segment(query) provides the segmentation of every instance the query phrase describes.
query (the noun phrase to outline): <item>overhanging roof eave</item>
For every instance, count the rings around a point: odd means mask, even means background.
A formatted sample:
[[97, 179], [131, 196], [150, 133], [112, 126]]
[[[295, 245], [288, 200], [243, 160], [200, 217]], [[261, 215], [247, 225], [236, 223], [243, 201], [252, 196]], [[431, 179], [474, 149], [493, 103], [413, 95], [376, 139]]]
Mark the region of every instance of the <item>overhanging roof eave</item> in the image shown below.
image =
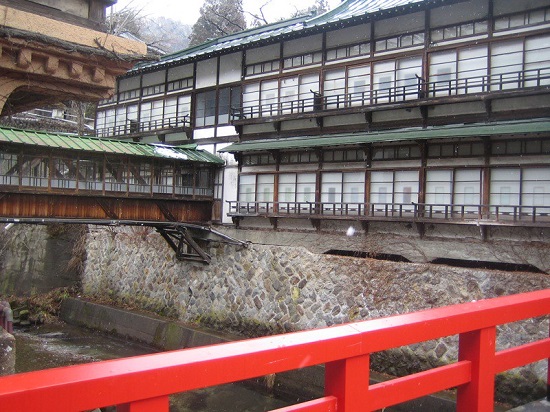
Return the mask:
[[345, 146], [352, 145], [372, 143], [392, 142], [412, 140], [421, 140], [455, 138], [491, 136], [500, 135], [531, 135], [541, 133], [550, 133], [550, 119], [537, 119], [539, 120], [498, 123], [444, 126], [425, 129], [403, 129], [392, 131], [331, 135], [333, 136], [310, 136], [295, 138], [284, 138], [276, 140], [266, 140], [235, 143], [219, 151], [222, 152], [235, 153], [244, 152], [289, 149], [311, 149], [321, 147]]
[[197, 149], [191, 146], [181, 147], [159, 144], [152, 144], [110, 139], [103, 139], [95, 137], [85, 137], [73, 135], [56, 133], [49, 133], [37, 131], [29, 131], [0, 127], [0, 144], [16, 145], [30, 147], [37, 147], [49, 149], [68, 151], [75, 151], [92, 155], [103, 155], [126, 156], [137, 158], [146, 158], [168, 160], [176, 160], [189, 162], [221, 165], [225, 164], [224, 160], [206, 151]]

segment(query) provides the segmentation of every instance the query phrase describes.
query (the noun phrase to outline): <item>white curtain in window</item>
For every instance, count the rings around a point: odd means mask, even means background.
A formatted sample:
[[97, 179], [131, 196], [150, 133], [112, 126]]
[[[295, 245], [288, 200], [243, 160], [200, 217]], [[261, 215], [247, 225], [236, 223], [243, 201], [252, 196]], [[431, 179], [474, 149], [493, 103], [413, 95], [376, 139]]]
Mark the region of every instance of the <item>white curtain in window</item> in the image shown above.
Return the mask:
[[[525, 39], [525, 62], [526, 78], [531, 80], [526, 82], [525, 86], [530, 87], [550, 84], [550, 35], [545, 35]], [[540, 77], [545, 77], [545, 80], [535, 80]]]
[[494, 43], [491, 47], [491, 90], [499, 90], [514, 89], [524, 87], [519, 82], [521, 78], [521, 73], [523, 69], [523, 59], [524, 55], [523, 48], [523, 39], [514, 40]]
[[426, 204], [431, 205], [436, 205], [427, 210], [431, 210], [435, 212], [441, 212], [445, 210], [445, 205], [451, 204], [452, 199], [452, 170], [428, 170], [426, 174]]
[[[516, 206], [520, 204], [520, 190], [521, 174], [519, 168], [499, 168], [497, 169], [493, 169], [491, 173], [490, 194], [490, 204], [497, 206]], [[513, 208], [504, 208], [500, 207], [500, 213], [504, 212], [509, 213], [513, 212]]]
[[488, 50], [486, 45], [474, 47], [460, 50], [458, 54], [458, 72], [457, 74], [459, 86], [458, 94], [469, 94], [487, 91], [487, 73], [488, 63], [487, 56]]
[[351, 106], [361, 106], [370, 104], [370, 64], [365, 66], [359, 66], [353, 67], [348, 70], [348, 97]]
[[345, 104], [345, 96], [346, 90], [345, 86], [346, 82], [345, 77], [345, 69], [339, 69], [337, 70], [332, 70], [325, 73], [324, 86], [323, 95], [325, 99], [327, 109], [343, 108]]

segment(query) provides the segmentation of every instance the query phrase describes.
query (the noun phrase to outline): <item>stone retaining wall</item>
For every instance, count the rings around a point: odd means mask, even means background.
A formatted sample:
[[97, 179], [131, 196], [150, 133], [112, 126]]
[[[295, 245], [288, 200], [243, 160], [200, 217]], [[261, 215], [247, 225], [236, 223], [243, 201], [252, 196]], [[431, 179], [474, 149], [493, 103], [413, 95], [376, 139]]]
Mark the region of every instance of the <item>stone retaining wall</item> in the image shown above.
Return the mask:
[[79, 273], [75, 268], [71, 268], [69, 263], [74, 256], [74, 248], [86, 227], [82, 225], [40, 225], [16, 224], [6, 230], [0, 225], [0, 296], [16, 295], [25, 296], [48, 292], [56, 288], [72, 286], [79, 282]]
[[[476, 270], [428, 264], [387, 262], [377, 260], [314, 254], [299, 245], [282, 247], [251, 244], [247, 248], [211, 243], [206, 251], [213, 256], [210, 265], [177, 261], [172, 251], [158, 234], [143, 228], [90, 228], [87, 245], [87, 262], [83, 278], [83, 293], [90, 296], [107, 296], [116, 302], [128, 303], [182, 320], [254, 336], [272, 333], [323, 327], [346, 322], [374, 318], [424, 309], [546, 288], [550, 287], [550, 277], [542, 274]], [[373, 356], [373, 369], [396, 375], [428, 368], [455, 360], [457, 356], [456, 338], [449, 338], [389, 351]], [[544, 396], [546, 371], [544, 364], [538, 363], [500, 378], [499, 398], [514, 403], [523, 403], [528, 399]], [[505, 327], [500, 330], [497, 343], [500, 348], [547, 336], [548, 326], [546, 321], [538, 319]]]

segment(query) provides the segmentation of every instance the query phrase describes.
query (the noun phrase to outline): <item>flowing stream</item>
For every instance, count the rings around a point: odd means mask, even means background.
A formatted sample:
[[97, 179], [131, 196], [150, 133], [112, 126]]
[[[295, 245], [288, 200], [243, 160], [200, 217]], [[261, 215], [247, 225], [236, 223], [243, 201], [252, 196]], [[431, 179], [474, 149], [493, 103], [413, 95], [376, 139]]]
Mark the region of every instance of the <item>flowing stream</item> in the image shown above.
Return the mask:
[[[65, 324], [54, 324], [15, 330], [14, 334], [16, 338], [16, 372], [20, 373], [62, 366], [93, 362], [158, 352], [155, 348], [133, 341], [102, 333]], [[170, 412], [177, 412], [246, 412], [267, 411], [288, 405], [287, 403], [271, 396], [260, 393], [240, 384], [231, 384], [175, 395], [170, 398]]]

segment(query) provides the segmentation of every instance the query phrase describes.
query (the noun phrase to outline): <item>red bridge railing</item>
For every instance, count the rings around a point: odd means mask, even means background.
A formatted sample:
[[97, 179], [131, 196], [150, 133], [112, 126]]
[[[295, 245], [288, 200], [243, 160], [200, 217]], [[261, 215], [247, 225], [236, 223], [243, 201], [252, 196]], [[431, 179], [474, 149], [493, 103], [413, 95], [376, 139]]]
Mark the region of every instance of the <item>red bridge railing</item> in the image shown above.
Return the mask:
[[[493, 411], [495, 374], [526, 364], [550, 357], [550, 338], [499, 351], [495, 349], [496, 326], [550, 313], [550, 289], [480, 301], [320, 329], [197, 348], [14, 375], [0, 379], [0, 406], [5, 411], [81, 411], [118, 404], [117, 411], [132, 412], [168, 412], [170, 394], [197, 389], [325, 363], [325, 394], [323, 398], [276, 410], [280, 412], [301, 411], [315, 412], [328, 411], [372, 411], [451, 388], [457, 388], [457, 412]], [[369, 386], [369, 357], [371, 353], [451, 335], [459, 335], [459, 359], [455, 363]]]

